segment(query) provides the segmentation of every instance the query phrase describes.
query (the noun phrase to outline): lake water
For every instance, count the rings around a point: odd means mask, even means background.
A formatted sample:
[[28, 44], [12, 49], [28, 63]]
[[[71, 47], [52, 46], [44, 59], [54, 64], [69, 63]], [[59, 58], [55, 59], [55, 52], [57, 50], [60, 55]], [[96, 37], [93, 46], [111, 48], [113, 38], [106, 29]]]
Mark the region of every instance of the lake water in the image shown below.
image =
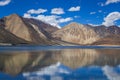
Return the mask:
[[3, 46], [1, 47], [0, 48], [0, 80], [120, 80], [120, 47], [118, 46], [114, 47], [96, 46], [17, 46], [13, 47], [7, 46]]

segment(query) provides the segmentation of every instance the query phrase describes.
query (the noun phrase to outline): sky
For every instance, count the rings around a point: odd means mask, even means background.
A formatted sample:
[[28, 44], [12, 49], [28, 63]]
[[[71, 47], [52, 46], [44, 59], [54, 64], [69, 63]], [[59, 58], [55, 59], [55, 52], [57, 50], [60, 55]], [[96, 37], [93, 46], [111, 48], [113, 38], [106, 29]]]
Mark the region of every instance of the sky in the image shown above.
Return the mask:
[[103, 25], [107, 26], [116, 25], [120, 26], [120, 0], [0, 0], [0, 18], [7, 16], [11, 14], [15, 13], [26, 18], [34, 18], [45, 22], [50, 24], [54, 26], [61, 27], [62, 27], [72, 22], [76, 22], [82, 24], [99, 25]]

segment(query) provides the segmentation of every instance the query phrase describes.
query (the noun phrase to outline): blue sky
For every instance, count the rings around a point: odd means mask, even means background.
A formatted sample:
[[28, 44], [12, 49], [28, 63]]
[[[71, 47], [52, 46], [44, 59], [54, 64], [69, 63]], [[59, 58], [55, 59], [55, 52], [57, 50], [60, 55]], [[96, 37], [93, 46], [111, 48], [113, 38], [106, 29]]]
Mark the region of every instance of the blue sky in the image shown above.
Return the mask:
[[0, 18], [1, 18], [8, 15], [15, 13], [19, 14], [21, 16], [28, 18], [33, 18], [38, 19], [55, 26], [63, 26], [71, 22], [77, 22], [83, 24], [100, 25], [102, 24], [107, 26], [114, 25], [120, 25], [120, 0], [0, 0]]

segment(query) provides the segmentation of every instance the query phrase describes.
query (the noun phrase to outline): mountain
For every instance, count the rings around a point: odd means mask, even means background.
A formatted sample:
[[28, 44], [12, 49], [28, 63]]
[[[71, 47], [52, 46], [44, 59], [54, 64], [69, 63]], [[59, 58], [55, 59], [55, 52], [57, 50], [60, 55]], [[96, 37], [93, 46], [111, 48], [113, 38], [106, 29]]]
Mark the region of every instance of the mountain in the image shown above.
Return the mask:
[[55, 44], [49, 39], [50, 37], [50, 33], [55, 31], [59, 29], [58, 28], [45, 23], [34, 19], [28, 19], [21, 17], [16, 14], [12, 14], [12, 15], [4, 17], [5, 18], [0, 19], [0, 27], [4, 27], [5, 30], [11, 34], [12, 34], [18, 38], [19, 38], [23, 39], [23, 43], [25, 41], [31, 42], [33, 44], [41, 44], [45, 45], [44, 44], [48, 45], [51, 44]]
[[7, 16], [0, 19], [0, 44], [6, 43], [9, 44], [29, 44], [46, 45], [120, 45], [120, 27], [116, 26], [111, 26], [107, 27], [103, 25], [97, 26], [87, 25], [79, 24], [75, 22], [73, 22], [60, 29], [56, 27], [46, 23], [39, 20], [34, 19], [30, 18], [24, 18], [16, 14], [12, 14], [12, 15]]
[[91, 28], [87, 26], [80, 24], [76, 23], [72, 22], [74, 23], [71, 23], [61, 29], [57, 31], [52, 34], [53, 37], [61, 40], [66, 41], [73, 43], [84, 44], [90, 44], [95, 41], [99, 39], [99, 37], [96, 33], [95, 30], [94, 30]]
[[51, 25], [36, 19], [34, 19], [30, 18], [32, 19], [24, 18], [24, 21], [27, 22], [31, 23], [33, 25], [37, 26], [38, 28], [45, 36], [50, 37], [51, 37], [51, 33], [56, 31], [60, 29], [56, 28], [58, 27], [52, 26]]
[[9, 44], [14, 44], [12, 45], [19, 44], [26, 44], [24, 43], [29, 44], [30, 44], [30, 42], [25, 40], [18, 37], [6, 30], [2, 27], [0, 27], [0, 43], [2, 43], [6, 44], [4, 43]]
[[95, 32], [99, 34], [97, 35], [100, 35], [101, 38], [91, 44], [94, 45], [120, 45], [120, 34], [119, 36], [120, 32], [120, 27], [116, 26], [112, 25], [114, 26], [104, 27], [106, 26], [100, 26], [94, 27], [95, 31], [97, 31]]
[[69, 42], [83, 45], [103, 45], [107, 44], [108, 45], [110, 44], [115, 45], [113, 44], [117, 45], [120, 45], [120, 28], [116, 26], [112, 26], [108, 27], [102, 25], [100, 26], [95, 26], [87, 25], [79, 24], [74, 22], [72, 23], [71, 23], [59, 30], [56, 30], [58, 31], [52, 33], [52, 35], [54, 38]]

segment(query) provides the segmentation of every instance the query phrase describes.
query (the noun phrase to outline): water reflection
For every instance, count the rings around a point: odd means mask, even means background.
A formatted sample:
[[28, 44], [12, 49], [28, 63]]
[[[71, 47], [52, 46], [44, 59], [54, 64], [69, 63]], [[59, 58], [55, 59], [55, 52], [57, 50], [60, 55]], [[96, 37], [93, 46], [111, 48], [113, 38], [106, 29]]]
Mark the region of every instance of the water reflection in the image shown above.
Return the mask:
[[23, 72], [34, 71], [36, 71], [41, 68], [46, 67], [50, 65], [55, 64], [58, 62], [59, 62], [64, 65], [72, 69], [76, 69], [80, 67], [90, 66], [94, 65], [99, 66], [106, 66], [104, 65], [116, 66], [120, 64], [120, 50], [118, 49], [86, 49], [63, 49], [65, 50], [61, 50], [45, 51], [35, 51], [37, 52], [21, 51], [5, 52], [1, 52], [0, 55], [0, 71], [11, 75], [16, 75]]

